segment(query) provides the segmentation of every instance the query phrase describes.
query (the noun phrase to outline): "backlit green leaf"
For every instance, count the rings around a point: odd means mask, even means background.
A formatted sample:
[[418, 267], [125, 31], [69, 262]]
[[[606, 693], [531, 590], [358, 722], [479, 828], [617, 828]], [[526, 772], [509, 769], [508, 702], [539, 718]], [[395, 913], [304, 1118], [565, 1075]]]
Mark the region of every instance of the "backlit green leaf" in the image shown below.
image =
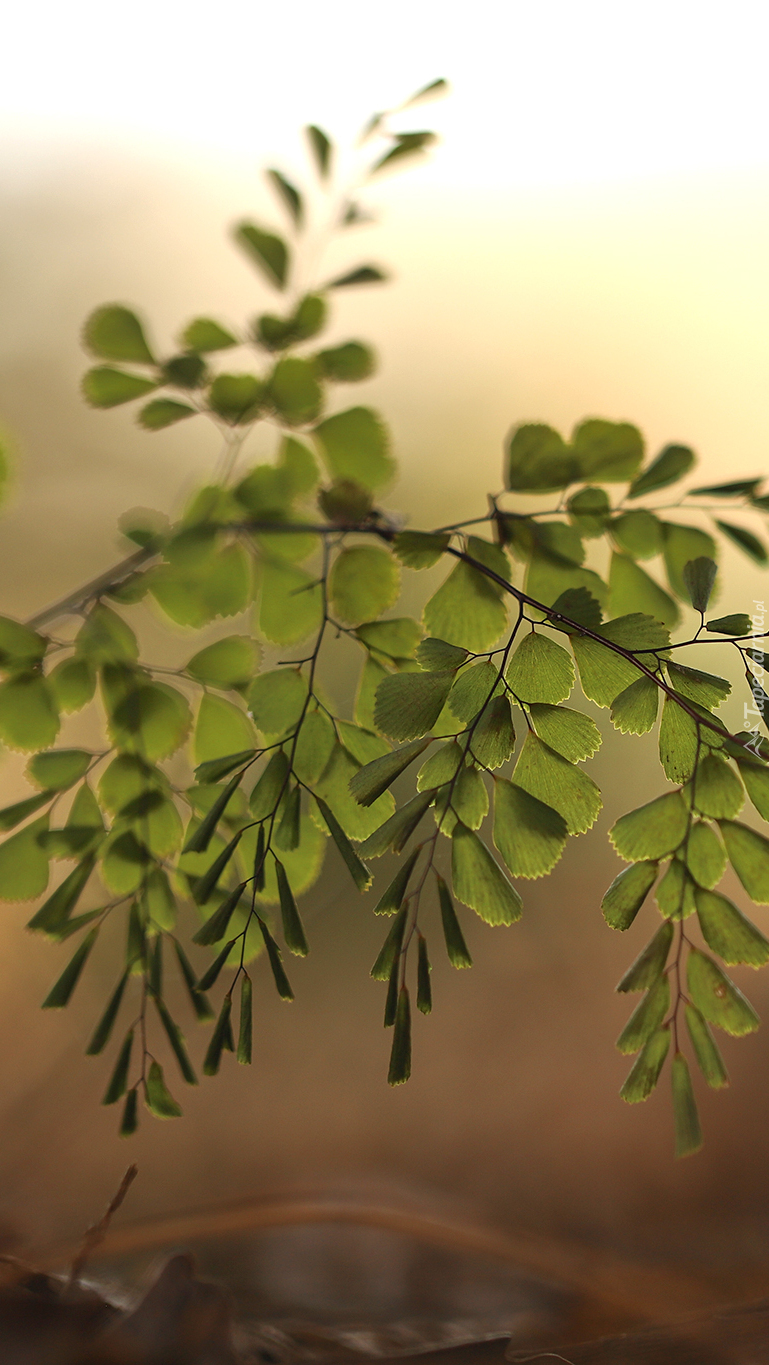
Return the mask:
[[481, 774], [473, 767], [461, 767], [452, 788], [447, 788], [436, 795], [434, 812], [436, 823], [443, 835], [449, 835], [453, 829], [457, 819], [473, 830], [479, 828], [488, 812], [489, 806], [488, 793]]
[[187, 663], [185, 671], [199, 682], [225, 690], [243, 688], [250, 682], [258, 667], [259, 653], [256, 643], [249, 636], [229, 636], [214, 643], [197, 652]]
[[207, 991], [215, 983], [222, 971], [237, 940], [233, 939], [227, 943], [207, 969], [201, 976], [197, 984], [197, 994]]
[[90, 314], [83, 329], [83, 344], [90, 353], [101, 359], [153, 364], [155, 359], [147, 344], [140, 321], [132, 311], [123, 306], [114, 304], [100, 307]]
[[409, 881], [420, 852], [418, 848], [412, 851], [400, 866], [397, 873], [383, 893], [373, 911], [377, 915], [388, 915], [396, 913], [402, 905]]
[[717, 573], [717, 566], [714, 560], [704, 557], [700, 557], [685, 564], [682, 573], [693, 608], [702, 614], [706, 611]]
[[307, 684], [303, 675], [294, 669], [284, 668], [259, 675], [254, 679], [248, 694], [249, 711], [259, 730], [266, 735], [271, 736], [291, 730], [295, 727], [307, 703]]
[[628, 1103], [637, 1103], [646, 1099], [655, 1089], [669, 1049], [670, 1041], [670, 1028], [666, 1027], [656, 1031], [648, 1038], [635, 1062], [620, 1091], [620, 1096]]
[[633, 478], [643, 458], [643, 440], [637, 428], [628, 423], [617, 423], [599, 419], [588, 419], [577, 426], [572, 433], [572, 445], [582, 478], [604, 482], [622, 482]]
[[63, 749], [35, 755], [27, 766], [28, 777], [38, 786], [51, 791], [63, 790], [69, 787], [84, 775], [93, 760], [93, 755], [85, 751], [74, 749]]
[[622, 514], [614, 519], [611, 524], [611, 533], [620, 550], [634, 559], [645, 559], [653, 557], [661, 552], [663, 541], [661, 525], [657, 517], [648, 510], [637, 509]]
[[[501, 597], [501, 588], [481, 572], [464, 562], [459, 562], [441, 586], [426, 604], [423, 615], [426, 631], [432, 636], [472, 651], [482, 651], [492, 647], [507, 624], [507, 604]], [[470, 553], [502, 577], [508, 578], [510, 572], [502, 550], [471, 538], [467, 546]]]
[[508, 925], [518, 920], [522, 912], [521, 898], [475, 832], [457, 822], [452, 837], [452, 880], [454, 892], [458, 899], [475, 910], [481, 919], [492, 925]]
[[595, 572], [568, 562], [536, 546], [529, 560], [525, 584], [526, 593], [537, 602], [548, 605], [560, 600], [565, 594], [579, 592], [581, 588], [600, 603], [604, 605], [608, 594], [607, 586]]
[[388, 1084], [395, 1086], [406, 1082], [411, 1075], [411, 1026], [409, 992], [405, 985], [399, 989], [394, 1025], [393, 1039], [388, 1072]]
[[282, 863], [276, 859], [276, 868], [280, 900], [282, 924], [284, 938], [287, 948], [296, 955], [302, 957], [306, 956], [309, 950], [304, 930], [292, 891]]
[[549, 522], [533, 522], [531, 529], [534, 544], [551, 557], [571, 565], [583, 565], [585, 557], [585, 549], [578, 531], [574, 526], [556, 521]]
[[753, 923], [727, 898], [713, 891], [698, 889], [695, 894], [698, 918], [705, 942], [729, 965], [744, 963], [757, 968], [766, 964], [769, 959], [769, 942]]
[[148, 1109], [156, 1118], [167, 1119], [181, 1116], [182, 1112], [181, 1108], [171, 1095], [165, 1083], [163, 1071], [158, 1061], [151, 1061], [145, 1084], [145, 1098]]
[[420, 667], [426, 671], [455, 671], [468, 659], [468, 652], [464, 649], [433, 637], [426, 637], [419, 645], [416, 652], [416, 657]]
[[565, 821], [570, 834], [585, 832], [596, 820], [602, 805], [600, 790], [588, 775], [570, 763], [531, 732], [527, 736], [514, 772], [514, 780], [516, 785], [559, 813]]
[[150, 432], [164, 429], [196, 414], [198, 410], [189, 404], [166, 398], [153, 400], [142, 408], [138, 416], [139, 425]]
[[627, 495], [631, 499], [661, 488], [666, 487], [682, 478], [694, 465], [696, 458], [693, 451], [686, 447], [675, 445], [670, 445], [665, 447], [650, 465], [633, 481]]
[[[373, 880], [372, 875], [356, 851], [333, 813], [325, 802], [320, 798], [316, 798], [319, 809], [335, 843], [356, 885], [360, 891], [366, 891]], [[366, 856], [370, 856], [366, 841], [361, 847], [361, 852]]]
[[580, 684], [584, 695], [603, 707], [609, 707], [617, 696], [637, 680], [639, 673], [633, 664], [594, 640], [573, 635], [571, 642], [579, 672]]
[[138, 659], [139, 649], [135, 634], [121, 616], [101, 603], [92, 609], [75, 638], [75, 648], [78, 654], [86, 658], [91, 665], [116, 662], [132, 662]]
[[610, 831], [609, 837], [620, 856], [632, 862], [663, 857], [677, 848], [685, 836], [689, 818], [687, 808], [681, 793], [676, 791], [664, 795], [622, 816]]
[[257, 917], [264, 940], [268, 958], [276, 988], [281, 999], [288, 1001], [294, 1000], [294, 995], [282, 964], [280, 949], [271, 934], [267, 926], [261, 918]]
[[233, 916], [241, 900], [247, 884], [241, 881], [225, 898], [219, 906], [210, 916], [193, 937], [194, 942], [203, 946], [210, 946], [220, 942], [226, 935]]
[[0, 668], [16, 671], [30, 669], [46, 655], [47, 642], [41, 635], [11, 618], [0, 616]]
[[211, 411], [231, 425], [246, 424], [256, 419], [263, 407], [266, 397], [265, 384], [253, 374], [221, 374], [214, 379], [208, 392], [208, 401]]
[[428, 673], [420, 672], [390, 675], [384, 678], [377, 689], [374, 716], [376, 728], [393, 740], [402, 741], [411, 740], [425, 735], [433, 726], [443, 708], [452, 685], [453, 677], [451, 673]]
[[708, 621], [705, 627], [709, 632], [727, 635], [740, 636], [750, 635], [752, 631], [752, 620], [750, 616], [743, 613], [738, 613]]
[[760, 1020], [752, 1006], [737, 987], [726, 975], [711, 957], [691, 946], [687, 964], [687, 980], [688, 992], [692, 1002], [707, 1021], [733, 1036], [742, 1036], [756, 1030], [759, 1026]]
[[355, 407], [343, 412], [334, 414], [315, 427], [314, 434], [319, 443], [321, 454], [331, 476], [336, 479], [351, 479], [367, 488], [377, 490], [390, 482], [395, 472], [395, 464], [389, 451], [389, 435], [383, 422], [373, 410], [363, 407]]
[[315, 370], [325, 379], [338, 382], [353, 382], [365, 380], [375, 371], [375, 357], [373, 351], [367, 346], [359, 342], [352, 341], [336, 347], [320, 351], [314, 358]]
[[585, 487], [571, 497], [567, 504], [571, 521], [581, 536], [592, 538], [602, 535], [610, 515], [610, 505], [608, 497], [604, 489], [596, 487]]
[[194, 731], [193, 748], [195, 763], [200, 764], [222, 756], [244, 751], [249, 748], [253, 751], [256, 741], [253, 725], [243, 710], [227, 699], [206, 693], [201, 700]]
[[[104, 1096], [101, 1104], [108, 1105], [115, 1103], [125, 1094], [135, 1030], [131, 1029], [124, 1040]], [[129, 1135], [135, 1131], [137, 1124], [135, 1114], [135, 1103], [136, 1091], [131, 1091], [129, 1097], [133, 1096], [135, 1102], [129, 1106], [127, 1102], [121, 1129], [121, 1135]]]
[[368, 621], [359, 626], [355, 633], [367, 646], [394, 659], [413, 658], [423, 634], [418, 624], [411, 616], [378, 621]]
[[279, 799], [286, 785], [289, 771], [289, 763], [287, 755], [281, 750], [277, 750], [271, 756], [253, 789], [249, 802], [250, 810], [256, 820], [262, 820], [272, 815], [276, 808]]
[[[129, 691], [113, 710], [110, 719], [110, 732], [115, 741], [127, 749], [135, 751], [152, 760], [166, 758], [178, 749], [186, 737], [192, 722], [192, 715], [186, 699], [179, 691], [163, 683], [142, 683]], [[201, 754], [198, 761], [214, 755]]]
[[697, 820], [690, 829], [685, 851], [686, 864], [692, 876], [699, 886], [711, 889], [718, 883], [723, 875], [727, 862], [726, 852], [712, 825]]
[[654, 682], [645, 676], [641, 676], [614, 699], [611, 708], [611, 721], [621, 733], [643, 734], [652, 729], [657, 719], [659, 690]]
[[725, 679], [677, 664], [671, 661], [666, 664], [671, 685], [680, 695], [709, 709], [716, 707], [731, 691], [731, 684]]
[[471, 742], [471, 752], [479, 764], [490, 769], [495, 769], [503, 765], [511, 757], [515, 743], [515, 736], [509, 699], [505, 696], [496, 696], [489, 702], [474, 729]]
[[637, 862], [626, 868], [616, 876], [602, 899], [601, 907], [605, 920], [612, 928], [623, 931], [630, 927], [642, 905], [657, 876], [658, 866], [657, 862]]
[[547, 491], [561, 489], [578, 477], [578, 465], [575, 456], [558, 432], [543, 424], [523, 424], [514, 430], [509, 440], [506, 453], [505, 486], [512, 491]]
[[568, 837], [567, 825], [561, 814], [520, 787], [502, 779], [497, 779], [494, 784], [494, 842], [512, 875], [527, 878], [535, 878], [548, 874], [562, 854]]
[[678, 858], [673, 858], [657, 887], [655, 897], [661, 913], [669, 919], [680, 920], [687, 918], [695, 912], [695, 884], [683, 864]]
[[329, 577], [329, 592], [336, 615], [344, 622], [357, 625], [379, 616], [393, 604], [398, 595], [400, 580], [399, 565], [392, 555], [383, 549], [365, 545], [342, 550], [334, 562]]
[[81, 391], [86, 402], [91, 406], [102, 409], [108, 409], [144, 396], [158, 388], [157, 380], [144, 378], [106, 365], [92, 368], [85, 373], [81, 382]]
[[389, 850], [400, 852], [426, 812], [433, 799], [432, 791], [420, 792], [391, 816], [361, 844], [360, 851], [364, 857], [380, 857]]
[[[395, 810], [394, 797], [387, 791], [375, 799], [368, 808], [359, 804], [353, 795], [350, 784], [358, 769], [359, 762], [343, 744], [335, 743], [325, 768], [315, 785], [315, 795], [322, 797], [332, 811], [349, 838], [357, 841], [367, 838]], [[372, 751], [382, 753], [383, 742], [372, 736], [377, 748]], [[343, 740], [348, 737], [342, 732]]]
[[691, 1005], [687, 1004], [685, 1011], [687, 1027], [692, 1045], [698, 1064], [707, 1083], [711, 1088], [719, 1089], [729, 1085], [729, 1078], [722, 1057], [708, 1026], [700, 1012]]
[[62, 661], [52, 670], [47, 679], [55, 707], [60, 711], [66, 713], [78, 711], [90, 701], [94, 694], [97, 675], [86, 659], [74, 657]]
[[[699, 762], [692, 784], [692, 798], [694, 806], [702, 815], [717, 819], [730, 819], [738, 813], [744, 803], [744, 792], [740, 779], [729, 764], [716, 754], [708, 753]], [[769, 814], [769, 789], [767, 793], [767, 811], [759, 813]], [[741, 763], [740, 772], [744, 771]], [[769, 788], [769, 781], [765, 785]]]
[[67, 1007], [88, 958], [98, 936], [98, 929], [93, 928], [86, 936], [42, 1003], [41, 1008], [46, 1009], [57, 1009]]
[[239, 1035], [237, 1050], [237, 1061], [241, 1064], [250, 1064], [252, 1059], [252, 983], [250, 978], [247, 974], [243, 976], [241, 987], [241, 1003], [240, 1012]]
[[553, 749], [571, 762], [578, 762], [591, 757], [601, 745], [601, 734], [592, 718], [571, 709], [543, 704], [536, 704], [531, 706], [530, 715], [539, 736]]
[[315, 374], [315, 369], [312, 361], [293, 356], [286, 356], [278, 361], [268, 381], [267, 390], [270, 401], [280, 420], [290, 426], [303, 425], [317, 419], [322, 407], [323, 394]]
[[609, 601], [612, 614], [620, 614], [637, 611], [647, 613], [670, 627], [676, 626], [681, 612], [671, 596], [633, 560], [626, 555], [616, 553], [612, 555], [609, 577]]
[[464, 760], [464, 749], [455, 741], [451, 741], [432, 753], [420, 769], [417, 778], [417, 789], [421, 791], [438, 788], [452, 781]]
[[666, 697], [663, 706], [659, 735], [659, 755], [664, 772], [671, 782], [681, 783], [687, 781], [693, 773], [698, 754], [698, 733], [696, 724], [671, 697]]
[[616, 1047], [624, 1054], [631, 1054], [640, 1050], [649, 1037], [659, 1029], [670, 1006], [670, 984], [667, 976], [661, 976], [653, 984], [634, 1011], [617, 1040]]
[[431, 967], [429, 960], [426, 939], [419, 933], [418, 938], [418, 976], [417, 1007], [424, 1014], [430, 1013], [432, 1009], [432, 997], [430, 977]]
[[740, 823], [722, 819], [719, 824], [724, 840], [730, 862], [743, 886], [752, 900], [760, 904], [769, 904], [769, 841], [764, 836]]
[[463, 721], [472, 722], [485, 706], [489, 705], [493, 694], [501, 692], [501, 684], [497, 667], [488, 660], [478, 664], [473, 665], [461, 673], [452, 684], [448, 702], [452, 715]]
[[86, 1049], [86, 1056], [99, 1055], [107, 1044], [110, 1039], [128, 980], [129, 972], [125, 971], [121, 977], [94, 1032]]
[[675, 1154], [678, 1159], [695, 1153], [702, 1148], [703, 1139], [687, 1060], [682, 1053], [678, 1052], [673, 1059], [671, 1071], [675, 1133]]
[[448, 956], [451, 963], [457, 969], [472, 967], [472, 959], [466, 945], [456, 914], [451, 895], [444, 880], [436, 874], [443, 931]]
[[[765, 819], [769, 819], [769, 769], [762, 763], [738, 760], [738, 766], [740, 775], [753, 805], [760, 815]], [[725, 810], [718, 813], [728, 817], [736, 813], [742, 803], [742, 794], [739, 780], [730, 768], [726, 769], [740, 793], [740, 803], [732, 810]], [[697, 799], [698, 803], [701, 795], [699, 784], [699, 771], [698, 773]]]
[[318, 172], [322, 180], [327, 178], [329, 173], [332, 145], [326, 134], [318, 127], [314, 125], [308, 125], [305, 129]]
[[622, 977], [616, 988], [618, 992], [632, 992], [645, 990], [652, 986], [662, 974], [667, 961], [669, 950], [673, 940], [674, 930], [673, 924], [668, 921], [660, 926], [650, 941]]
[[[334, 288], [349, 287], [364, 284], [384, 282], [389, 278], [378, 266], [370, 265], [365, 265], [356, 268], [328, 282], [325, 288]], [[361, 221], [358, 219], [349, 219], [349, 209], [344, 222]], [[363, 221], [369, 221], [368, 217]]]
[[762, 565], [766, 563], [769, 557], [765, 544], [745, 528], [716, 519], [716, 524], [726, 536], [755, 562]]
[[397, 534], [393, 541], [393, 551], [406, 567], [418, 570], [429, 568], [438, 562], [449, 543], [450, 537], [446, 534], [434, 534], [404, 531]]
[[323, 605], [321, 590], [317, 578], [298, 566], [282, 560], [266, 559], [262, 566], [262, 581], [259, 623], [262, 634], [275, 644], [294, 644], [318, 630], [322, 621]]
[[350, 779], [350, 791], [361, 806], [369, 807], [392, 783], [425, 749], [430, 741], [426, 739], [418, 739], [391, 753], [384, 754], [358, 770]]
[[370, 974], [373, 979], [383, 981], [389, 980], [394, 966], [399, 956], [401, 951], [407, 916], [407, 907], [403, 906], [399, 911], [389, 931], [382, 947], [371, 969]]
[[189, 836], [182, 853], [200, 853], [206, 851], [213, 835], [229, 804], [238, 789], [242, 777], [242, 773], [236, 773], [225, 786], [221, 788], [215, 799], [201, 822]]
[[284, 241], [276, 235], [267, 232], [248, 222], [243, 222], [235, 229], [234, 238], [254, 263], [258, 265], [269, 283], [280, 289], [285, 288], [289, 266], [289, 251]]
[[54, 743], [58, 733], [60, 722], [51, 690], [46, 679], [39, 673], [19, 673], [9, 677], [0, 684], [0, 739], [11, 748], [27, 752], [47, 748]]
[[266, 171], [267, 177], [275, 189], [281, 201], [288, 210], [295, 227], [302, 227], [304, 213], [301, 195], [294, 185], [278, 170], [271, 168]]
[[13, 804], [0, 810], [0, 830], [6, 831], [11, 829], [52, 800], [52, 794], [49, 790], [42, 793]]
[[27, 927], [34, 931], [39, 931], [55, 937], [60, 937], [90, 877], [95, 865], [95, 858], [91, 853], [60, 884], [39, 909], [29, 922]]
[[40, 835], [48, 829], [48, 815], [46, 814], [0, 844], [0, 899], [8, 901], [21, 901], [34, 899], [44, 892], [48, 884], [49, 870], [48, 857], [38, 840]]
[[192, 351], [204, 353], [225, 349], [237, 345], [237, 338], [229, 331], [212, 319], [201, 317], [195, 319], [188, 324], [181, 336], [181, 341], [184, 346]]
[[[186, 391], [197, 389], [207, 382], [208, 374], [206, 363], [202, 355], [186, 352], [170, 358], [162, 365], [162, 373], [168, 385]], [[144, 426], [148, 409], [144, 409], [140, 415], [140, 423]], [[151, 428], [154, 424], [152, 418], [148, 424]], [[167, 425], [166, 421], [161, 421], [160, 425]], [[170, 412], [171, 420], [176, 420]], [[147, 408], [153, 408], [152, 403]], [[195, 407], [192, 411], [198, 411]]]
[[627, 650], [643, 652], [651, 650], [663, 649], [671, 642], [668, 628], [650, 615], [639, 612], [632, 612], [608, 621], [601, 626], [600, 634], [613, 643]]
[[683, 570], [688, 562], [702, 557], [716, 559], [716, 549], [714, 540], [710, 535], [694, 527], [670, 523], [663, 523], [664, 541], [664, 557], [670, 586], [675, 595], [684, 601], [690, 600]]
[[557, 704], [568, 697], [574, 685], [575, 675], [573, 661], [565, 649], [545, 635], [533, 632], [524, 637], [512, 657], [506, 673], [507, 681], [516, 696], [526, 702]]

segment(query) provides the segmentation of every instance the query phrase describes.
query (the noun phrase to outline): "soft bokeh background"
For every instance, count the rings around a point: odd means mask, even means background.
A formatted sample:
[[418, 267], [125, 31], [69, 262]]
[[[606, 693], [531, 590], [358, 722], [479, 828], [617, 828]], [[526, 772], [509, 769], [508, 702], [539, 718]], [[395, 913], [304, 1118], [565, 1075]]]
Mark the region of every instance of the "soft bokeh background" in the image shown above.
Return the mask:
[[[305, 176], [300, 125], [315, 120], [345, 144], [372, 110], [392, 106], [439, 74], [452, 80], [451, 99], [407, 115], [402, 126], [438, 128], [445, 140], [429, 161], [380, 182], [368, 197], [383, 224], [351, 231], [341, 262], [373, 258], [394, 269], [396, 282], [337, 300], [334, 333], [372, 338], [381, 353], [381, 373], [357, 393], [385, 411], [403, 471], [391, 501], [419, 526], [483, 510], [485, 491], [498, 489], [502, 438], [514, 421], [543, 420], [566, 429], [587, 414], [637, 421], [654, 449], [670, 439], [695, 446], [708, 479], [768, 469], [767, 366], [769, 171], [762, 7], [743, 0], [728, 9], [670, 0], [638, 6], [477, 1], [469, 10], [428, 3], [293, 5], [137, 3], [123, 8], [44, 2], [6, 15], [0, 93], [0, 416], [16, 451], [14, 495], [2, 521], [1, 609], [23, 617], [104, 567], [120, 552], [115, 518], [131, 504], [171, 508], [216, 459], [215, 437], [196, 427], [142, 435], [126, 410], [95, 414], [80, 403], [78, 330], [92, 306], [117, 299], [139, 308], [161, 346], [195, 313], [239, 320], [266, 305], [267, 293], [227, 240], [227, 225], [246, 214], [280, 224], [259, 173], [265, 163]], [[98, 1108], [104, 1068], [80, 1054], [110, 975], [86, 983], [63, 1016], [36, 1009], [58, 967], [55, 950], [23, 934], [29, 907], [3, 907], [0, 1018], [0, 1210], [9, 1225], [36, 1241], [73, 1234], [97, 1211], [130, 1154], [142, 1167], [131, 1210], [144, 1216], [289, 1186], [420, 1188], [437, 1206], [459, 1206], [482, 1218], [582, 1237], [653, 1258], [662, 1254], [727, 1265], [766, 1260], [767, 1034], [725, 1045], [734, 1091], [701, 1097], [708, 1142], [704, 1155], [674, 1166], [667, 1093], [632, 1111], [615, 1098], [627, 1065], [612, 1049], [627, 1008], [611, 989], [654, 921], [650, 911], [623, 941], [602, 924], [596, 903], [618, 867], [604, 836], [629, 783], [639, 800], [655, 791], [654, 756], [616, 735], [591, 770], [606, 787], [607, 811], [594, 835], [577, 842], [553, 877], [528, 889], [526, 920], [510, 931], [468, 927], [476, 969], [460, 975], [436, 966], [434, 1016], [416, 1024], [414, 1078], [406, 1088], [387, 1089], [381, 993], [367, 975], [381, 935], [333, 868], [307, 900], [314, 953], [293, 971], [299, 1000], [288, 1010], [264, 982], [253, 1071], [234, 1068], [186, 1096], [183, 1122], [145, 1122], [131, 1149], [114, 1138], [115, 1113]], [[766, 579], [727, 551], [725, 609], [749, 609], [767, 593]], [[766, 1008], [767, 986], [745, 971], [752, 999]], [[13, 761], [0, 771], [9, 795], [19, 790]]]

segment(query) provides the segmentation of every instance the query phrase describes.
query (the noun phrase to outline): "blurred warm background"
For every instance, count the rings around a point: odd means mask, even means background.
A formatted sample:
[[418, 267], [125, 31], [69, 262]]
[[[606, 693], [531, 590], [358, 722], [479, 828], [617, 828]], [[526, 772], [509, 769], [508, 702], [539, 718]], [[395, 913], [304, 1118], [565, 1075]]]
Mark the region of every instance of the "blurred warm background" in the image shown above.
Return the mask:
[[[709, 479], [769, 471], [767, 392], [769, 161], [761, 6], [740, 0], [727, 10], [675, 0], [638, 6], [480, 1], [462, 12], [425, 0], [365, 8], [338, 0], [273, 9], [242, 0], [183, 6], [164, 0], [116, 9], [81, 0], [64, 7], [46, 1], [6, 17], [0, 98], [0, 418], [15, 451], [13, 495], [3, 515], [0, 610], [24, 617], [119, 556], [116, 516], [135, 503], [170, 509], [211, 466], [217, 447], [202, 423], [151, 436], [137, 431], [127, 410], [95, 414], [79, 400], [79, 327], [92, 306], [114, 300], [137, 306], [162, 346], [195, 313], [236, 321], [266, 306], [266, 291], [227, 240], [227, 225], [244, 214], [280, 224], [259, 175], [265, 163], [305, 175], [299, 127], [311, 119], [348, 141], [372, 110], [393, 105], [439, 74], [452, 80], [452, 97], [408, 116], [410, 126], [439, 128], [444, 141], [429, 161], [380, 182], [368, 197], [383, 222], [351, 232], [340, 262], [374, 259], [394, 269], [394, 283], [338, 298], [334, 331], [375, 341], [382, 372], [357, 392], [389, 418], [402, 471], [390, 503], [423, 526], [483, 510], [485, 491], [498, 489], [502, 437], [513, 422], [539, 419], [565, 429], [587, 414], [638, 422], [654, 450], [669, 440], [694, 445]], [[287, 1188], [419, 1192], [428, 1204], [506, 1226], [550, 1231], [635, 1255], [731, 1268], [769, 1261], [765, 1170], [769, 1116], [769, 1033], [725, 1045], [733, 1091], [700, 1097], [708, 1141], [703, 1155], [674, 1165], [667, 1088], [633, 1111], [615, 1097], [627, 1066], [612, 1047], [628, 1009], [611, 989], [654, 921], [650, 910], [623, 942], [602, 924], [597, 901], [619, 866], [604, 837], [630, 780], [637, 799], [655, 792], [655, 756], [617, 735], [590, 769], [606, 789], [607, 809], [595, 833], [577, 842], [551, 879], [528, 888], [524, 923], [507, 931], [469, 925], [474, 971], [435, 966], [433, 1018], [416, 1022], [414, 1077], [406, 1088], [387, 1089], [381, 989], [367, 977], [381, 934], [333, 865], [307, 900], [313, 954], [293, 971], [298, 1000], [288, 1009], [264, 982], [254, 1065], [187, 1092], [182, 1122], [146, 1121], [130, 1147], [115, 1138], [115, 1112], [99, 1109], [105, 1071], [81, 1052], [111, 974], [86, 980], [65, 1014], [41, 1014], [36, 1006], [58, 969], [56, 951], [23, 933], [29, 907], [4, 906], [0, 920], [0, 1219], [33, 1242], [74, 1235], [109, 1194], [129, 1156], [142, 1168], [130, 1202], [134, 1218]], [[769, 581], [727, 551], [725, 609], [746, 610], [769, 593]], [[736, 974], [763, 1014], [769, 1009], [769, 986], [746, 970]], [[2, 759], [3, 804], [20, 790], [15, 761]]]

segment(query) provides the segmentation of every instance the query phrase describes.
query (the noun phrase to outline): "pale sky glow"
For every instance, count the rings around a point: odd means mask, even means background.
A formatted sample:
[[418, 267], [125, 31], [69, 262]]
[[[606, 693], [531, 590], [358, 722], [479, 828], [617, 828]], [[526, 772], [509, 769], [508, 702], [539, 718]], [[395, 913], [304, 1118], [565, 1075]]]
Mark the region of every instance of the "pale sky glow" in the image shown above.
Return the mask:
[[301, 121], [316, 120], [346, 136], [369, 110], [396, 102], [438, 74], [452, 80], [451, 100], [418, 115], [446, 133], [446, 148], [430, 173], [434, 184], [488, 187], [622, 180], [680, 172], [768, 166], [769, 90], [765, 72], [767, 11], [757, 0], [739, 0], [729, 5], [678, 0], [581, 0], [478, 0], [470, 6], [413, 0], [378, 6], [334, 0], [322, 5], [309, 0], [269, 6], [258, 0], [220, 0], [216, 5], [157, 0], [106, 6], [102, 0], [42, 1], [9, 7], [3, 22], [3, 61], [0, 73], [0, 139], [18, 167], [65, 144], [110, 144], [167, 156], [236, 161], [268, 146], [278, 155]]

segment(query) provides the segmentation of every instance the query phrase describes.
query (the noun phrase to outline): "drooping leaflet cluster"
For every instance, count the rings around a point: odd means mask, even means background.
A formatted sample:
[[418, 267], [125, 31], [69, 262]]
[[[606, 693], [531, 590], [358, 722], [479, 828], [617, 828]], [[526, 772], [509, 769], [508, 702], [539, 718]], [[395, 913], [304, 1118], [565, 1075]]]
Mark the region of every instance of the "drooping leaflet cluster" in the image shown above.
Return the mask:
[[[466, 906], [491, 926], [511, 926], [523, 913], [519, 882], [550, 873], [570, 837], [591, 829], [602, 806], [600, 791], [583, 766], [603, 740], [591, 707], [566, 705], [575, 687], [624, 734], [658, 733], [663, 794], [617, 819], [609, 835], [626, 866], [603, 897], [603, 915], [613, 928], [626, 931], [653, 888], [662, 923], [617, 987], [643, 995], [617, 1042], [635, 1061], [621, 1092], [632, 1103], [652, 1093], [670, 1052], [678, 1154], [696, 1151], [701, 1141], [687, 1053], [713, 1088], [728, 1078], [710, 1026], [738, 1036], [758, 1027], [757, 1014], [720, 965], [768, 962], [769, 940], [718, 887], [729, 862], [751, 901], [769, 904], [769, 839], [738, 817], [746, 801], [769, 820], [769, 743], [759, 736], [766, 657], [748, 614], [708, 618], [719, 536], [764, 566], [765, 545], [743, 521], [769, 511], [759, 478], [667, 494], [695, 465], [692, 450], [673, 444], [645, 464], [642, 435], [630, 424], [588, 419], [566, 440], [545, 424], [519, 425], [505, 443], [504, 491], [488, 501], [488, 512], [451, 526], [405, 531], [380, 503], [396, 472], [385, 424], [372, 408], [340, 403], [336, 387], [368, 378], [376, 365], [372, 350], [359, 340], [319, 347], [335, 291], [384, 281], [381, 268], [364, 262], [308, 292], [292, 285], [311, 204], [342, 234], [369, 218], [357, 195], [370, 178], [421, 153], [433, 139], [428, 132], [392, 132], [393, 114], [372, 119], [362, 138], [363, 171], [341, 192], [335, 185], [333, 145], [319, 128], [306, 130], [317, 183], [308, 194], [274, 169], [267, 173], [291, 228], [285, 236], [246, 221], [235, 229], [236, 243], [285, 305], [238, 328], [201, 316], [184, 326], [176, 352], [163, 358], [133, 311], [117, 303], [97, 309], [86, 322], [83, 343], [97, 362], [83, 378], [84, 397], [98, 409], [141, 400], [137, 421], [151, 432], [204, 415], [222, 435], [221, 466], [176, 518], [128, 513], [121, 528], [135, 548], [123, 562], [25, 624], [0, 617], [0, 740], [25, 754], [33, 794], [0, 812], [0, 896], [9, 901], [43, 899], [28, 926], [58, 943], [75, 937], [78, 945], [43, 1006], [66, 1006], [105, 924], [123, 919], [125, 950], [112, 993], [85, 1050], [92, 1055], [116, 1046], [103, 1102], [123, 1102], [121, 1133], [136, 1130], [139, 1098], [160, 1118], [182, 1113], [153, 1050], [165, 1035], [186, 1083], [197, 1083], [181, 1029], [166, 1003], [164, 969], [175, 962], [197, 1020], [214, 1022], [202, 1072], [215, 1075], [227, 1050], [251, 1061], [253, 964], [260, 958], [283, 1000], [293, 999], [284, 956], [309, 951], [298, 900], [315, 884], [330, 843], [376, 915], [391, 919], [371, 976], [386, 984], [384, 1022], [393, 1032], [389, 1082], [404, 1082], [411, 1072], [411, 998], [425, 1014], [431, 1010], [431, 953], [440, 941], [455, 968], [472, 965], [460, 920]], [[716, 715], [731, 683], [693, 666], [707, 641], [735, 651], [744, 664], [756, 726], [731, 734]], [[135, 629], [148, 607], [174, 630], [209, 631], [178, 670], [142, 659]], [[340, 714], [322, 674], [341, 636], [360, 650], [360, 676], [352, 715]], [[418, 619], [396, 615], [402, 572], [419, 573], [441, 563], [448, 571]], [[60, 746], [65, 717], [90, 705], [100, 707], [105, 741], [95, 750]], [[260, 422], [276, 429], [273, 462], [249, 465], [244, 442]], [[191, 905], [198, 925], [191, 938], [212, 951], [202, 974], [191, 965], [185, 931]], [[399, 858], [389, 883], [370, 891], [375, 860], [388, 853]], [[696, 624], [676, 640], [683, 605]], [[208, 996], [224, 980], [227, 989], [215, 1010]], [[401, 108], [441, 91], [439, 81]]]

